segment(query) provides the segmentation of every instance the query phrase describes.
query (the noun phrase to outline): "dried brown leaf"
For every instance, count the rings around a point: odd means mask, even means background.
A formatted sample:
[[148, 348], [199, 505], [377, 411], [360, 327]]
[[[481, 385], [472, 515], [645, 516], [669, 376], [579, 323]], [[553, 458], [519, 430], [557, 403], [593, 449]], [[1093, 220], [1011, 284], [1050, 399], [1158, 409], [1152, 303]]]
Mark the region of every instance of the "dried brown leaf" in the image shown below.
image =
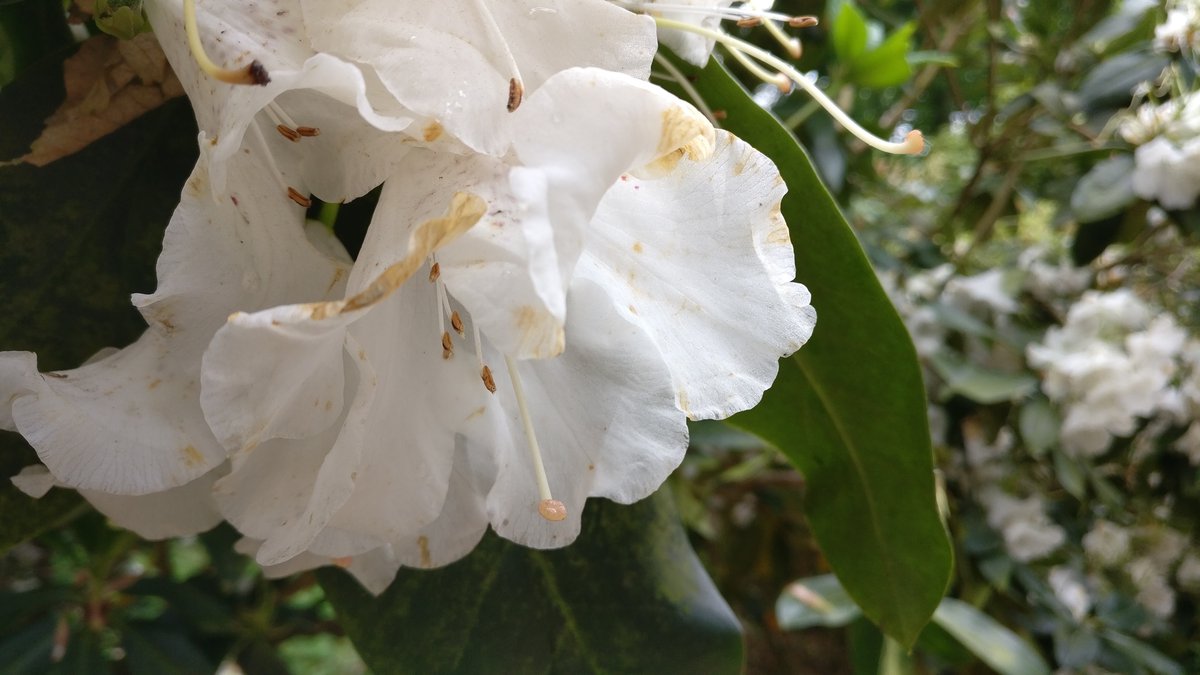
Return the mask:
[[107, 35], [97, 35], [85, 41], [78, 52], [64, 62], [65, 100], [46, 122], [46, 127], [21, 160], [39, 167], [74, 153], [183, 92], [160, 47], [152, 34], [146, 33], [129, 40], [119, 40]]

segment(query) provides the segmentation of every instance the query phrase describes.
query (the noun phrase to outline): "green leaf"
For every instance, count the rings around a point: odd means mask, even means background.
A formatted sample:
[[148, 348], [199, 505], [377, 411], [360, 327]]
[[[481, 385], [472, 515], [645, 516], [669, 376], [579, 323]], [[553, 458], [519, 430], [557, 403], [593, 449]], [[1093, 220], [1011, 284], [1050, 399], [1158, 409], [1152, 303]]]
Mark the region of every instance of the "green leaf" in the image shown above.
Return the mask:
[[837, 10], [831, 22], [831, 37], [834, 49], [840, 62], [849, 69], [853, 69], [859, 56], [866, 50], [868, 39], [868, 33], [865, 18], [856, 5], [848, 0], [843, 0], [837, 6]]
[[1041, 458], [1051, 448], [1056, 446], [1058, 442], [1061, 423], [1057, 414], [1046, 399], [1039, 397], [1027, 402], [1021, 409], [1018, 420], [1018, 428], [1026, 447], [1035, 458]]
[[215, 664], [210, 663], [203, 653], [185, 634], [166, 627], [141, 622], [127, 624], [122, 632], [124, 649], [126, 653], [126, 662], [130, 672], [136, 675], [209, 675], [215, 671]]
[[[0, 3], [0, 87], [5, 86], [23, 73], [29, 67], [48, 55], [72, 44], [73, 40], [66, 22], [66, 17], [61, 0], [26, 0], [16, 3]], [[11, 132], [5, 127], [5, 135]]]
[[951, 391], [983, 404], [991, 404], [1020, 399], [1036, 390], [1038, 382], [1035, 377], [1027, 373], [1006, 373], [983, 368], [949, 352], [942, 351], [935, 354], [929, 361]]
[[859, 244], [831, 196], [819, 180], [806, 153], [775, 118], [758, 106], [715, 59], [703, 70], [680, 63], [683, 73], [695, 76], [695, 88], [711, 102], [719, 101], [727, 116], [722, 124], [773, 159], [790, 189], [781, 206], [796, 248], [798, 279], [811, 290], [819, 318], [813, 338], [796, 355], [782, 361], [779, 376], [758, 407], [734, 417], [730, 422], [758, 435], [782, 450], [807, 478], [806, 514], [823, 552], [845, 588], [872, 621], [907, 647], [912, 645], [931, 616], [947, 586], [952, 566], [952, 551], [936, 505], [932, 453], [920, 367], [908, 333], [875, 276]]
[[861, 616], [861, 611], [846, 592], [834, 575], [823, 575], [793, 582], [785, 589], [776, 602], [776, 617], [781, 628], [788, 630], [798, 630], [814, 626], [835, 627], [845, 626]]
[[489, 533], [469, 557], [440, 570], [402, 570], [383, 596], [373, 598], [340, 570], [322, 570], [318, 575], [347, 633], [368, 666], [378, 673], [728, 673], [738, 673], [743, 665], [740, 627], [690, 547], [667, 491], [661, 490], [654, 496], [628, 507], [596, 499], [588, 501], [579, 540], [562, 550], [540, 551], [515, 545]]
[[1078, 182], [1070, 200], [1071, 209], [1078, 221], [1084, 223], [1099, 221], [1119, 214], [1138, 199], [1133, 189], [1132, 176], [1134, 169], [1134, 158], [1128, 154], [1121, 154], [1099, 162]]
[[1034, 648], [1010, 630], [987, 615], [969, 604], [953, 598], [945, 598], [934, 614], [934, 622], [952, 635], [990, 667], [1001, 675], [1049, 675], [1050, 669]]
[[1114, 649], [1156, 675], [1183, 675], [1184, 669], [1181, 665], [1147, 644], [1136, 639], [1118, 632], [1110, 630], [1103, 630], [1100, 637], [1110, 644]]
[[[197, 155], [195, 123], [186, 101], [178, 100], [148, 114], [76, 154], [41, 168], [24, 165], [0, 167], [0, 270], [0, 350], [36, 350], [42, 371], [75, 367], [104, 346], [123, 346], [135, 340], [146, 325], [128, 299], [133, 291], [150, 292], [155, 286], [154, 263], [161, 246], [162, 234]], [[0, 431], [0, 535], [0, 552], [41, 532], [54, 528], [82, 511], [82, 501], [72, 492], [55, 490], [39, 501], [18, 492], [7, 479], [37, 457], [18, 435]], [[41, 130], [42, 122], [63, 98], [60, 59], [46, 61], [0, 91], [0, 158], [19, 157]]]
[[908, 22], [894, 31], [877, 47], [863, 54], [855, 60], [847, 77], [849, 81], [860, 86], [870, 88], [883, 88], [905, 84], [912, 77], [912, 69], [908, 58], [911, 45], [911, 38], [917, 27], [914, 22]]

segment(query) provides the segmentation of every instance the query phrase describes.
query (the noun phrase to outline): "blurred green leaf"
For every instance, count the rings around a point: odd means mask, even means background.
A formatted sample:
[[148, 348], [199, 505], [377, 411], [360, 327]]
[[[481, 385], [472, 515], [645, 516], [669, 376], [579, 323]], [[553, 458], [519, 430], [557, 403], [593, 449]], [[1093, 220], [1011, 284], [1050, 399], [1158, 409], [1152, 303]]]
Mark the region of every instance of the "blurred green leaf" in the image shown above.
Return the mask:
[[182, 632], [146, 623], [138, 622], [124, 625], [122, 633], [127, 666], [132, 675], [211, 675], [216, 669], [216, 664], [210, 663], [203, 653]]
[[1117, 215], [1138, 199], [1133, 189], [1132, 178], [1134, 167], [1133, 157], [1128, 154], [1120, 154], [1097, 163], [1079, 182], [1071, 196], [1070, 205], [1072, 211], [1079, 222], [1088, 223]]
[[[71, 45], [73, 40], [66, 22], [66, 17], [61, 0], [27, 0], [16, 3], [0, 3], [0, 87], [3, 87], [21, 75], [31, 66], [48, 56]], [[61, 82], [61, 70], [57, 76]]]
[[822, 550], [843, 585], [868, 617], [907, 647], [913, 645], [947, 587], [952, 564], [952, 552], [936, 506], [932, 454], [920, 368], [910, 338], [835, 202], [820, 182], [806, 153], [774, 117], [759, 107], [715, 59], [703, 70], [681, 63], [682, 72], [695, 76], [695, 87], [708, 101], [719, 101], [727, 115], [722, 124], [773, 159], [790, 189], [781, 206], [796, 249], [798, 277], [812, 292], [819, 319], [812, 340], [794, 356], [782, 361], [779, 376], [758, 407], [730, 420], [776, 445], [807, 476], [806, 513]]
[[1041, 457], [1051, 448], [1057, 445], [1061, 423], [1058, 418], [1057, 414], [1046, 399], [1038, 397], [1029, 401], [1021, 407], [1018, 420], [1018, 428], [1026, 447], [1034, 457]]
[[1104, 630], [1101, 634], [1101, 638], [1119, 652], [1156, 675], [1182, 675], [1185, 671], [1181, 665], [1145, 643], [1126, 635], [1110, 630]]
[[958, 640], [985, 663], [1001, 675], [1049, 675], [1050, 669], [1036, 650], [1031, 645], [994, 619], [969, 604], [953, 598], [945, 598], [934, 614], [934, 622]]
[[882, 88], [902, 85], [912, 77], [912, 68], [908, 58], [911, 45], [911, 38], [916, 29], [915, 22], [908, 22], [895, 30], [877, 47], [862, 54], [855, 60], [847, 77], [849, 81], [863, 87], [872, 88]]
[[831, 21], [831, 40], [839, 61], [847, 68], [853, 69], [859, 56], [866, 50], [868, 39], [867, 27], [865, 17], [851, 0], [843, 0], [835, 5], [837, 9]]
[[1156, 80], [1170, 61], [1166, 56], [1147, 51], [1123, 53], [1102, 61], [1088, 73], [1081, 84], [1079, 91], [1082, 106], [1085, 110], [1096, 111], [1105, 108], [1118, 108], [1127, 105], [1133, 97], [1133, 89], [1143, 82]]
[[567, 548], [550, 551], [532, 550], [506, 541], [490, 533], [469, 557], [437, 571], [404, 569], [384, 594], [375, 599], [340, 570], [321, 570], [320, 579], [346, 631], [368, 666], [378, 673], [713, 673], [738, 673], [743, 665], [740, 626], [692, 551], [666, 490], [629, 507], [595, 499], [588, 501], [579, 539]]
[[90, 629], [84, 628], [70, 634], [62, 660], [57, 663], [47, 672], [51, 675], [108, 675], [110, 671], [110, 663], [102, 646], [100, 635]]
[[861, 615], [861, 611], [839, 583], [835, 575], [830, 574], [798, 580], [788, 585], [776, 602], [776, 617], [780, 627], [786, 630], [798, 630], [814, 626], [841, 627], [849, 624]]
[[1028, 373], [1008, 373], [991, 370], [977, 365], [947, 351], [939, 351], [930, 360], [931, 365], [952, 392], [964, 396], [981, 404], [991, 404], [1020, 399], [1036, 390], [1038, 382], [1036, 378]]
[[0, 639], [0, 665], [6, 675], [43, 674], [52, 666], [51, 657], [54, 644], [54, 634], [57, 623], [57, 616], [48, 616], [19, 630], [5, 633]]

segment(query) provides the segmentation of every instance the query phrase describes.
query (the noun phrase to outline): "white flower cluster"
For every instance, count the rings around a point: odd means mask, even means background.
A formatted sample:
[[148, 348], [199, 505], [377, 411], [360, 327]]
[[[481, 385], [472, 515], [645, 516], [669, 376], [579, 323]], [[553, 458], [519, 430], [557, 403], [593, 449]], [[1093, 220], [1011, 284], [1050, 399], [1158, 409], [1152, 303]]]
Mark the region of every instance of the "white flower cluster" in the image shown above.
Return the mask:
[[[384, 588], [401, 565], [434, 567], [465, 556], [488, 528], [525, 546], [563, 547], [577, 536], [586, 498], [600, 496], [627, 503], [650, 495], [679, 463], [687, 444], [686, 419], [722, 418], [755, 405], [776, 375], [779, 359], [805, 344], [816, 320], [806, 289], [795, 282], [794, 255], [779, 203], [786, 189], [769, 159], [708, 122], [695, 108], [647, 82], [656, 44], [655, 21], [602, 0], [322, 1], [207, 2], [197, 18], [192, 0], [147, 1], [148, 16], [197, 113], [202, 154], [167, 230], [155, 293], [132, 298], [150, 326], [138, 342], [71, 371], [39, 374], [33, 353], [0, 353], [0, 427], [21, 432], [42, 460], [13, 480], [32, 495], [56, 485], [75, 488], [117, 523], [152, 539], [194, 533], [227, 519], [246, 537], [239, 546], [277, 575], [332, 562], [346, 567], [374, 592]], [[361, 251], [353, 262], [327, 230], [305, 225], [311, 195], [336, 204], [381, 186], [383, 191]]]
[[1155, 28], [1154, 48], [1163, 52], [1178, 52], [1183, 51], [1200, 52], [1200, 3], [1195, 0], [1175, 0], [1169, 4], [1166, 20]]
[[1049, 398], [1063, 407], [1065, 414], [1060, 434], [1064, 450], [1073, 456], [1094, 457], [1106, 453], [1114, 437], [1128, 437], [1137, 431], [1141, 420], [1160, 415], [1180, 424], [1195, 418], [1200, 411], [1200, 370], [1194, 367], [1200, 356], [1200, 343], [1177, 324], [1172, 316], [1156, 311], [1127, 288], [1111, 292], [1088, 291], [1068, 313], [1064, 326], [1049, 329], [1041, 342], [1031, 344], [1026, 351], [1031, 365], [1044, 371], [1043, 389]]

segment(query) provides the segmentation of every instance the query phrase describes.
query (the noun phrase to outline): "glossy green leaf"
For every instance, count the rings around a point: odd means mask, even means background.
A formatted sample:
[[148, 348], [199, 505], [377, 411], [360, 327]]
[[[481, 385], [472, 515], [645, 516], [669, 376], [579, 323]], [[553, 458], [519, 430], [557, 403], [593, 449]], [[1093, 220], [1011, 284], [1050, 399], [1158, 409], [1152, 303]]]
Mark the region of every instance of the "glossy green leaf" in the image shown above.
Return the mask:
[[839, 4], [831, 23], [831, 38], [833, 46], [839, 60], [844, 66], [853, 69], [856, 61], [866, 50], [868, 39], [868, 32], [865, 18], [853, 2], [843, 0]]
[[758, 407], [730, 420], [779, 447], [807, 477], [806, 513], [823, 552], [843, 585], [869, 618], [906, 646], [912, 646], [948, 586], [953, 554], [936, 506], [932, 454], [920, 368], [910, 338], [833, 199], [820, 182], [806, 153], [774, 117], [755, 104], [715, 59], [702, 72], [682, 64], [700, 94], [726, 111], [723, 125], [775, 160], [790, 190], [781, 205], [796, 248], [798, 279], [809, 287], [819, 316], [812, 340], [793, 357], [782, 362], [779, 376]]
[[375, 599], [339, 570], [323, 570], [318, 575], [345, 629], [369, 667], [380, 673], [678, 673], [735, 674], [743, 667], [740, 626], [692, 551], [666, 490], [629, 507], [595, 499], [588, 501], [579, 540], [567, 548], [543, 552], [515, 545], [489, 533], [470, 556], [441, 570], [403, 570], [384, 594]]
[[1131, 155], [1123, 154], [1109, 158], [1098, 163], [1078, 182], [1070, 200], [1071, 210], [1079, 222], [1087, 223], [1099, 221], [1117, 215], [1138, 199], [1133, 189], [1132, 178], [1134, 170], [1134, 161]]
[[1007, 628], [971, 605], [953, 598], [945, 598], [934, 614], [934, 622], [953, 636], [991, 668], [1001, 675], [1049, 675], [1050, 669], [1036, 650], [1024, 640]]
[[[104, 346], [123, 346], [135, 340], [146, 325], [128, 300], [131, 293], [152, 291], [155, 284], [154, 267], [164, 229], [198, 153], [195, 140], [196, 126], [185, 100], [167, 104], [79, 152], [40, 168], [24, 165], [0, 167], [0, 301], [0, 350], [36, 350], [42, 371], [75, 367]], [[57, 526], [84, 508], [75, 493], [56, 489], [41, 500], [33, 500], [16, 490], [7, 479], [37, 457], [18, 435], [0, 431], [0, 535], [0, 553], [38, 533]], [[62, 100], [61, 59], [45, 62], [0, 91], [0, 160], [20, 156], [41, 130], [43, 121]]]

